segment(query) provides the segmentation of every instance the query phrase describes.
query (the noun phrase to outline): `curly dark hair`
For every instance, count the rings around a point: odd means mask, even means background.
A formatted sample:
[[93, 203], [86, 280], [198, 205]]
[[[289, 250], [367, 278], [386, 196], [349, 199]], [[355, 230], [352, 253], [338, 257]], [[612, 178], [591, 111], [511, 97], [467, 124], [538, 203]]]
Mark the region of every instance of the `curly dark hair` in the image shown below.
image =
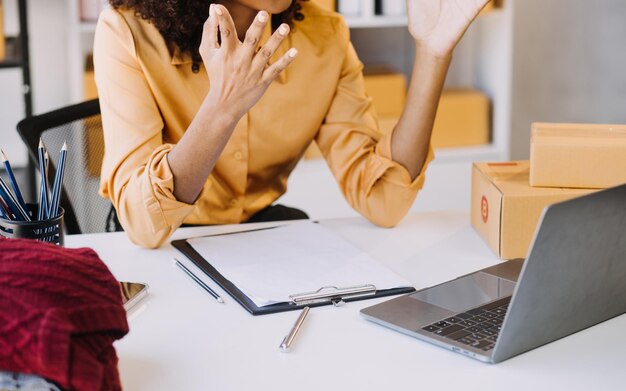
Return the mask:
[[[199, 51], [203, 25], [209, 15], [209, 4], [214, 1], [198, 0], [108, 0], [112, 7], [116, 9], [123, 8], [134, 10], [135, 14], [143, 19], [148, 21], [154, 25], [168, 44], [177, 46], [181, 53], [190, 52], [193, 62], [192, 68], [194, 72], [198, 72], [202, 61]], [[276, 30], [281, 23], [286, 23], [293, 28], [293, 21], [300, 21], [304, 19], [299, 2], [304, 0], [292, 0], [290, 7], [282, 13], [272, 16], [272, 30]]]

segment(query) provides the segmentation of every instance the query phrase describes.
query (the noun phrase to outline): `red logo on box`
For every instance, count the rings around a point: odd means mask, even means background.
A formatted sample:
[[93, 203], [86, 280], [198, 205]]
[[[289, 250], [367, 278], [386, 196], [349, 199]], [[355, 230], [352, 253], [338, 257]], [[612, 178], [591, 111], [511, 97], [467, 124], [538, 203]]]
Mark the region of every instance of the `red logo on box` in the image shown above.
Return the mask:
[[489, 214], [488, 202], [485, 196], [483, 194], [481, 201], [481, 211], [482, 219], [484, 223], [487, 223]]

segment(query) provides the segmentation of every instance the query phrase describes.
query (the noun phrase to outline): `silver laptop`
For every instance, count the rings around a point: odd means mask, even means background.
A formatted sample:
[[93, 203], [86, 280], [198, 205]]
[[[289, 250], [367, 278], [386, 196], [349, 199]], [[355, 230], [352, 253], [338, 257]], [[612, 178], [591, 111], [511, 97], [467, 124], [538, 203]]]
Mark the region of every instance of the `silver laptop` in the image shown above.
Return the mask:
[[451, 281], [363, 309], [361, 313], [367, 319], [401, 332], [482, 361], [496, 363], [556, 340], [626, 312], [626, 184], [579, 198], [547, 207], [544, 212], [526, 261], [513, 260], [467, 275]]

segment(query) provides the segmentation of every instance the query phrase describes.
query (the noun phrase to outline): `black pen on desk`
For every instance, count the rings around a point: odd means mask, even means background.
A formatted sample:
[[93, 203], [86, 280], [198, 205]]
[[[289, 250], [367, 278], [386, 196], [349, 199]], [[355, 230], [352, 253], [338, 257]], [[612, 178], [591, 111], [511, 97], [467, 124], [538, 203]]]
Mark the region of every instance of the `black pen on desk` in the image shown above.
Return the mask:
[[14, 192], [16, 198], [24, 210], [28, 209], [27, 208], [20, 190], [16, 179], [10, 163], [6, 155], [3, 150], [0, 150], [1, 155], [3, 163], [5, 167], [9, 181]]
[[309, 312], [310, 308], [311, 307], [305, 306], [293, 326], [289, 333], [285, 336], [283, 340], [279, 346], [282, 352], [288, 352], [305, 319]]
[[207, 285], [192, 272], [188, 268], [175, 258], [174, 259], [175, 264], [204, 289], [220, 303], [224, 303], [224, 300], [212, 289]]

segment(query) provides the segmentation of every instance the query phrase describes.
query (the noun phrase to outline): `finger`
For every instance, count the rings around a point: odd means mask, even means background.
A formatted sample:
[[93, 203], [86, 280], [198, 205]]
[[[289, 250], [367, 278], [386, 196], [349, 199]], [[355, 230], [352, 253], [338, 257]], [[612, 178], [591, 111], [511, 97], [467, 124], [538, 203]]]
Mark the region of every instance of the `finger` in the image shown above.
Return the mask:
[[271, 83], [295, 58], [297, 55], [297, 49], [292, 48], [276, 62], [270, 66], [266, 68], [263, 73], [262, 80], [267, 83]]
[[222, 5], [214, 4], [214, 10], [217, 16], [220, 34], [221, 42], [221, 46], [227, 48], [233, 48], [238, 42], [235, 26], [232, 18], [230, 14], [226, 8]]
[[202, 43], [206, 46], [205, 47], [210, 49], [219, 48], [217, 33], [218, 33], [218, 27], [217, 20], [215, 15], [214, 4], [211, 4], [209, 8], [209, 17], [204, 24], [203, 29]]
[[255, 18], [253, 22], [247, 31], [243, 44], [246, 49], [247, 53], [249, 53], [250, 57], [255, 53], [260, 40], [260, 38], [268, 20], [268, 14], [264, 11], [260, 11]]
[[286, 24], [281, 24], [279, 27], [263, 46], [257, 53], [253, 61], [253, 66], [258, 69], [263, 69], [267, 64], [271, 57], [282, 42], [286, 38], [289, 33], [289, 26]]

